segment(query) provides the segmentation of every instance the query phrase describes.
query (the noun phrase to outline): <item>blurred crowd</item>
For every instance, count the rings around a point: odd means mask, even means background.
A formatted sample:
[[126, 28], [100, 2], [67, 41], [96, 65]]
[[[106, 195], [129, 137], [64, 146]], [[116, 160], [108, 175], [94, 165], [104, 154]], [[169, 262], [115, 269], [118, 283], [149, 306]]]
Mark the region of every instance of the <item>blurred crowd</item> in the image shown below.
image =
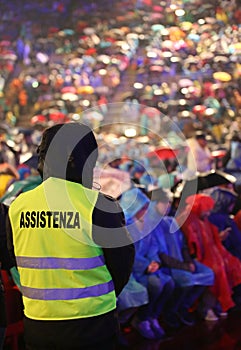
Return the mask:
[[[14, 1], [2, 3], [3, 13], [3, 20], [1, 24], [0, 60], [1, 64], [0, 77], [0, 109], [1, 129], [13, 151], [23, 148], [20, 152], [24, 154], [24, 143], [34, 141], [46, 126], [61, 122], [80, 121], [90, 125], [104, 141], [106, 123], [116, 124], [107, 130], [108, 147], [104, 149], [100, 156], [100, 162], [109, 162], [123, 154], [129, 158], [143, 159], [148, 152], [163, 145], [176, 148], [183, 148], [186, 144], [186, 139], [192, 138], [198, 129], [206, 132], [208, 145], [211, 151], [222, 150], [238, 154], [240, 114], [240, 18], [239, 1], [216, 1], [211, 3], [207, 1], [158, 1], [152, 0], [126, 1], [120, 4], [107, 0], [100, 3], [90, 2], [83, 2], [81, 8], [72, 0], [50, 2], [40, 1], [30, 5], [27, 1], [20, 4]], [[127, 136], [127, 123], [134, 124], [131, 136]], [[107, 16], [106, 9], [112, 7], [112, 16]], [[238, 165], [233, 163], [232, 167], [237, 169]]]

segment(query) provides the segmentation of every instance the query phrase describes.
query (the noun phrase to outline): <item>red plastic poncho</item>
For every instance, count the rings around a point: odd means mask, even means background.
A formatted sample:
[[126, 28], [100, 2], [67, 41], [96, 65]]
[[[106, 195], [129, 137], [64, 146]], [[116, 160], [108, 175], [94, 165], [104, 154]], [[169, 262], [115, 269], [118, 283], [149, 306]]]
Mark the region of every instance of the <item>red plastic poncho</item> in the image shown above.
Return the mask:
[[[187, 240], [190, 251], [190, 253], [196, 256], [197, 260], [209, 267], [214, 271], [215, 277], [214, 285], [210, 287], [211, 291], [220, 303], [224, 312], [226, 311], [235, 305], [232, 298], [232, 288], [241, 283], [241, 261], [226, 250], [219, 237], [218, 229], [209, 221], [207, 216], [202, 218], [203, 213], [211, 210], [214, 204], [214, 200], [209, 196], [202, 194], [198, 194], [193, 196], [188, 197], [186, 201], [187, 205], [186, 210], [190, 210], [190, 214], [187, 217], [181, 228]], [[178, 222], [183, 222], [183, 215], [187, 215], [184, 211], [177, 219]]]

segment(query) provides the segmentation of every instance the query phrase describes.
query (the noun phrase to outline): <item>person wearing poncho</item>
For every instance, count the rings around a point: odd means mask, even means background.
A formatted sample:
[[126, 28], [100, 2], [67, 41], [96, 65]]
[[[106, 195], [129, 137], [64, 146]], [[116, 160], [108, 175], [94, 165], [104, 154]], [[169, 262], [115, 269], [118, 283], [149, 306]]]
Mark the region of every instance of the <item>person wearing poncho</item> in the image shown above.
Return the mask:
[[214, 279], [214, 274], [211, 269], [191, 258], [184, 236], [179, 227], [174, 217], [168, 215], [169, 208], [171, 199], [166, 191], [161, 188], [157, 188], [150, 192], [151, 204], [149, 210], [149, 219], [146, 226], [147, 231], [151, 230], [154, 238], [154, 245], [152, 251], [158, 255], [161, 261], [161, 269], [172, 277], [176, 284], [176, 288], [174, 298], [167, 308], [164, 317], [165, 321], [173, 327], [177, 327], [180, 322], [191, 326], [195, 321], [194, 315], [188, 311], [204, 292], [207, 286], [213, 285]]
[[241, 261], [230, 253], [223, 245], [219, 236], [218, 228], [209, 221], [208, 217], [211, 210], [214, 208], [215, 200], [208, 195], [204, 194], [197, 194], [188, 197], [186, 200], [186, 206], [182, 213], [180, 213], [177, 219], [186, 238], [191, 255], [198, 261], [209, 267], [214, 271], [215, 277], [214, 284], [209, 287], [211, 292], [219, 302], [223, 312], [226, 312], [236, 305], [232, 297], [233, 292], [233, 288], [241, 283]]
[[165, 304], [172, 294], [174, 287], [174, 283], [171, 277], [163, 273], [159, 268], [159, 257], [156, 261], [151, 254], [153, 243], [152, 235], [143, 230], [143, 225], [144, 219], [148, 214], [148, 206], [150, 201], [147, 197], [139, 188], [134, 187], [122, 194], [120, 201], [120, 203], [125, 215], [128, 230], [135, 244], [135, 259], [133, 267], [133, 276], [135, 280], [147, 289], [149, 302], [139, 307], [133, 319], [132, 324], [142, 336], [148, 339], [159, 339], [164, 337], [165, 333], [158, 321], [160, 315]]

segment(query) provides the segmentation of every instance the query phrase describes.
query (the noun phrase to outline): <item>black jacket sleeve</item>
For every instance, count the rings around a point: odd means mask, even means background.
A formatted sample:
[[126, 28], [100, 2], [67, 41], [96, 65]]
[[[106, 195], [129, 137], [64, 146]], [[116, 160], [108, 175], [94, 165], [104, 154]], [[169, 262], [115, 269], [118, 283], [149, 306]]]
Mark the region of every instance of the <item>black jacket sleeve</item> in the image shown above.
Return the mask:
[[93, 222], [93, 230], [92, 232], [94, 241], [103, 248], [106, 264], [111, 274], [115, 287], [116, 295], [118, 296], [128, 281], [131, 273], [134, 261], [135, 251], [131, 238], [125, 226], [125, 221], [123, 212], [118, 202], [111, 197], [105, 196], [100, 193], [92, 216]]
[[8, 249], [8, 243], [7, 245], [8, 240], [7, 233], [6, 220], [8, 216], [7, 211], [8, 213], [8, 207], [1, 203], [0, 204], [0, 257], [1, 265], [2, 269], [8, 270], [15, 265], [15, 260], [13, 259], [12, 258], [10, 253]]
[[193, 260], [190, 254], [189, 249], [185, 238], [184, 236], [184, 241], [182, 249], [182, 253], [184, 261], [189, 263], [193, 262]]
[[161, 253], [160, 256], [162, 262], [162, 266], [165, 267], [178, 269], [185, 270], [189, 271], [190, 270], [189, 265], [189, 263], [185, 262], [183, 262], [164, 253]]

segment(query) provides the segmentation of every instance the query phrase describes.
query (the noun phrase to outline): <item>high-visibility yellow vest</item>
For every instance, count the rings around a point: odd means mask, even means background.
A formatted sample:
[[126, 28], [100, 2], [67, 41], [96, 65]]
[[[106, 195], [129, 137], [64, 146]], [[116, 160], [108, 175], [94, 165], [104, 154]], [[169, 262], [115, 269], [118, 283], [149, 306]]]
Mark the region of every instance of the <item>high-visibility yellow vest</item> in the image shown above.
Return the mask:
[[13, 234], [13, 241], [15, 254], [20, 275], [21, 289], [23, 296], [24, 312], [27, 317], [38, 320], [58, 320], [84, 318], [103, 314], [116, 308], [116, 299], [113, 282], [105, 263], [102, 249], [92, 241], [92, 213], [98, 197], [98, 192], [83, 187], [82, 185], [56, 178], [49, 178], [40, 185], [34, 189], [18, 196], [10, 205], [9, 213]]

